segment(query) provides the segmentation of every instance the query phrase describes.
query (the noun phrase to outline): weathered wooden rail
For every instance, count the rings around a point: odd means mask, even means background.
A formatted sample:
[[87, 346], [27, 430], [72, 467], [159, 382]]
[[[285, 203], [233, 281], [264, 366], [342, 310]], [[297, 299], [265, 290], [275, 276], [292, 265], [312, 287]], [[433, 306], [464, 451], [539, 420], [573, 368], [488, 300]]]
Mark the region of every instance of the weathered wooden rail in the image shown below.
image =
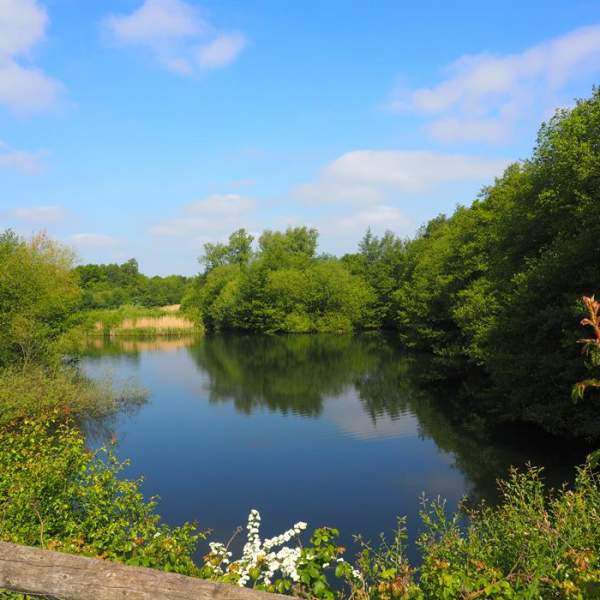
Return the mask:
[[283, 600], [285, 596], [222, 584], [214, 583], [200, 579], [146, 568], [133, 567], [98, 559], [65, 554], [41, 549], [0, 542], [0, 589], [60, 600], [205, 600], [213, 599], [228, 600]]

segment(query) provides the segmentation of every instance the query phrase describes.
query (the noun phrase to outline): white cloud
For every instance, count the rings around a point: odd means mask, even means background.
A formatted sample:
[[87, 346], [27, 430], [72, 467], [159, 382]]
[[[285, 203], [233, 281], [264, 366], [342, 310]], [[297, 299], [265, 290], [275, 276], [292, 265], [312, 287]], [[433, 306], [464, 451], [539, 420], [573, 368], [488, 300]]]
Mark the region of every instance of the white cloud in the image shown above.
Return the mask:
[[12, 215], [17, 218], [26, 221], [45, 224], [54, 223], [64, 220], [67, 215], [65, 209], [59, 206], [54, 205], [52, 206], [44, 206], [22, 207], [16, 209], [12, 211]]
[[217, 31], [200, 13], [197, 8], [182, 0], [144, 0], [143, 4], [130, 15], [109, 16], [105, 21], [105, 25], [115, 40], [124, 45], [131, 45], [145, 48], [152, 52], [159, 62], [170, 71], [186, 75], [191, 74], [198, 70], [223, 67], [235, 62], [245, 45], [245, 37], [240, 33], [226, 33]]
[[13, 149], [0, 141], [0, 169], [6, 169], [16, 171], [26, 175], [36, 175], [44, 171], [44, 166], [42, 158], [42, 153], [38, 152], [31, 152]]
[[383, 232], [387, 230], [406, 233], [413, 223], [405, 216], [399, 208], [387, 205], [376, 205], [331, 221], [331, 229], [340, 233], [351, 235], [361, 235], [370, 227], [374, 233]]
[[499, 55], [487, 53], [463, 56], [446, 68], [447, 77], [434, 87], [396, 91], [389, 105], [392, 110], [414, 112], [433, 118], [427, 128], [432, 137], [445, 142], [475, 141], [502, 142], [510, 138], [520, 122], [532, 114], [542, 114], [558, 102], [556, 95], [568, 84], [600, 73], [600, 24], [576, 30], [513, 54]]
[[54, 105], [58, 100], [62, 87], [58, 82], [37, 69], [21, 64], [25, 56], [43, 39], [48, 20], [46, 12], [35, 0], [0, 0], [0, 103], [17, 113], [28, 113], [42, 111]]
[[79, 233], [71, 236], [70, 240], [76, 247], [84, 249], [113, 249], [122, 245], [121, 241], [109, 235], [94, 233]]
[[300, 186], [295, 194], [304, 199], [322, 202], [339, 201], [354, 203], [380, 203], [392, 192], [421, 192], [446, 183], [462, 181], [486, 181], [501, 174], [510, 161], [499, 159], [491, 159], [459, 154], [447, 154], [424, 151], [361, 150], [356, 150], [343, 155], [325, 167], [317, 181]]
[[6, 57], [26, 53], [43, 37], [47, 23], [47, 16], [44, 10], [39, 6], [35, 0], [0, 0], [0, 56]]
[[207, 68], [217, 68], [225, 66], [235, 61], [243, 49], [246, 43], [245, 37], [237, 32], [232, 34], [223, 34], [218, 36], [214, 40], [198, 49], [198, 62], [203, 66]]
[[204, 199], [189, 204], [184, 207], [186, 212], [194, 215], [213, 216], [237, 216], [252, 209], [255, 205], [254, 201], [246, 197], [235, 194], [214, 194]]
[[142, 6], [131, 14], [126, 16], [112, 16], [107, 19], [107, 24], [120, 41], [125, 43], [145, 45], [150, 44], [159, 44], [199, 34], [203, 31], [205, 27], [196, 10], [191, 6], [180, 0], [146, 0]]
[[255, 207], [255, 202], [251, 199], [235, 194], [214, 194], [202, 200], [191, 203], [183, 207], [184, 216], [166, 220], [157, 224], [150, 229], [151, 235], [194, 239], [204, 241], [222, 239], [235, 230], [248, 224], [249, 215]]

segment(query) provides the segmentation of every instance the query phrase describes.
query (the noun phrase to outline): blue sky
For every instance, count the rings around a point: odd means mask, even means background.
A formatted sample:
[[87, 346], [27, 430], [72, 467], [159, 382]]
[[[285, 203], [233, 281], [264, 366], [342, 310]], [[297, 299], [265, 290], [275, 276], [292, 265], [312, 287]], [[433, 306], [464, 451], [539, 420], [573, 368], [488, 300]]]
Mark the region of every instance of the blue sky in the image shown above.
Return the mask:
[[0, 228], [11, 227], [25, 236], [42, 229], [76, 249], [81, 261], [110, 262], [136, 257], [147, 274], [194, 273], [204, 242], [224, 240], [233, 229], [244, 227], [258, 235], [262, 229], [308, 224], [321, 230], [320, 250], [337, 253], [353, 250], [368, 225], [379, 234], [389, 228], [403, 237], [440, 212], [451, 212], [458, 203], [467, 204], [511, 161], [529, 156], [538, 125], [555, 110], [591, 93], [592, 85], [600, 82], [600, 2], [586, 0], [485, 3], [473, 2], [222, 0], [0, 0]]

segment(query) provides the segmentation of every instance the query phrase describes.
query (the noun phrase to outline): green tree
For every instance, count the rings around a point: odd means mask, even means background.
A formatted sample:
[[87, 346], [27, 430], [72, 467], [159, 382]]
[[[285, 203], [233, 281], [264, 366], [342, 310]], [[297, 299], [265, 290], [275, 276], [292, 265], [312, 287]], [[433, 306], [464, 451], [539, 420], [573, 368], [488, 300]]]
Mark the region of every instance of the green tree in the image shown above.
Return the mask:
[[74, 257], [68, 249], [40, 234], [27, 241], [17, 236], [12, 231], [7, 231], [0, 236], [0, 367], [17, 362], [24, 367], [35, 361], [46, 361], [53, 358], [56, 342], [67, 329], [70, 315], [79, 306], [80, 294], [77, 279], [72, 269]]

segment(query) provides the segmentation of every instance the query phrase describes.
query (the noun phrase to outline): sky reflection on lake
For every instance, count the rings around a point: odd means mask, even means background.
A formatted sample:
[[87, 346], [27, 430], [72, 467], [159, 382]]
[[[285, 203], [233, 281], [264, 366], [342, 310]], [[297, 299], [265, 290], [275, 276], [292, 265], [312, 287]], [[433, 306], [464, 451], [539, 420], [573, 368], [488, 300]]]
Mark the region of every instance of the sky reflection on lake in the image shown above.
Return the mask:
[[214, 336], [196, 340], [184, 339], [96, 342], [82, 364], [87, 374], [98, 378], [109, 372], [116, 380], [134, 381], [149, 390], [148, 402], [135, 412], [118, 415], [111, 424], [119, 441], [118, 454], [132, 461], [125, 474], [132, 477], [144, 476], [143, 492], [161, 497], [159, 511], [170, 524], [196, 519], [202, 527], [214, 529], [214, 539], [226, 540], [237, 525], [244, 524], [251, 507], [263, 513], [264, 535], [276, 534], [300, 519], [312, 526], [331, 525], [343, 531], [343, 543], [351, 546], [353, 532], [372, 538], [394, 526], [398, 515], [408, 516], [411, 539], [416, 535], [420, 495], [444, 496], [452, 510], [464, 494], [477, 497], [493, 495], [495, 477], [504, 474], [509, 465], [526, 459], [516, 451], [480, 444], [451, 425], [448, 419], [412, 384], [408, 362], [396, 344], [380, 336], [313, 336]]

